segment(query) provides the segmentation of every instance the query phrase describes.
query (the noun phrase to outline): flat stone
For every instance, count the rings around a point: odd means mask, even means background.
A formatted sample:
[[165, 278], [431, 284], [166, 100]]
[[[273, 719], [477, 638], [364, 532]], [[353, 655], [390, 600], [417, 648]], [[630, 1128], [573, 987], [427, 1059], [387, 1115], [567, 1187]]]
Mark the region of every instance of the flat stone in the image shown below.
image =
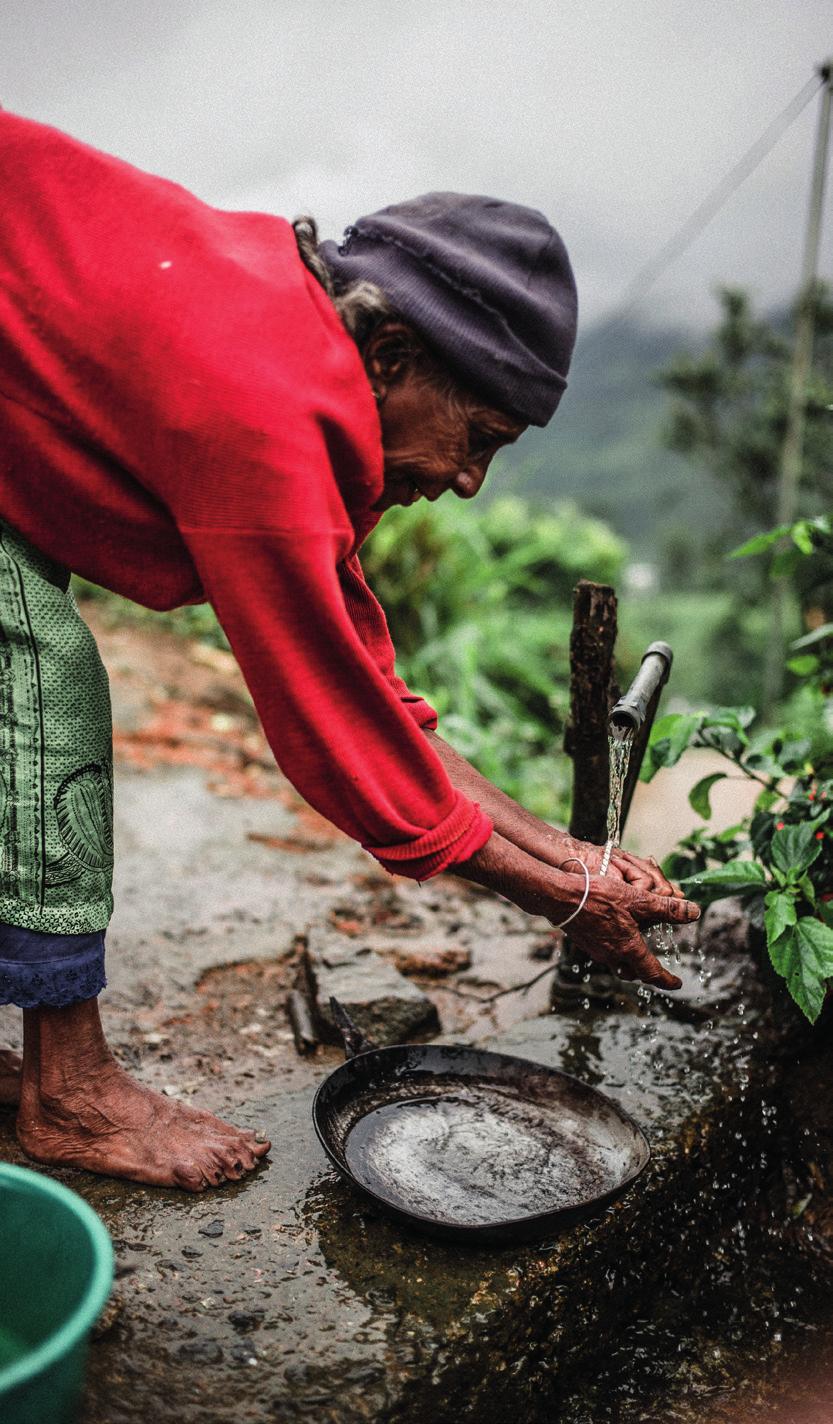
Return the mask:
[[318, 940], [312, 934], [304, 953], [304, 966], [315, 1011], [325, 1037], [336, 1042], [341, 1041], [330, 1007], [330, 997], [336, 998], [359, 1029], [380, 1046], [402, 1042], [417, 1033], [439, 1030], [439, 1022], [436, 1007], [427, 995], [372, 949], [350, 941]]
[[471, 967], [472, 955], [470, 949], [452, 946], [430, 947], [412, 946], [397, 946], [381, 952], [383, 957], [394, 965], [399, 972], [407, 976], [434, 978], [443, 978]]

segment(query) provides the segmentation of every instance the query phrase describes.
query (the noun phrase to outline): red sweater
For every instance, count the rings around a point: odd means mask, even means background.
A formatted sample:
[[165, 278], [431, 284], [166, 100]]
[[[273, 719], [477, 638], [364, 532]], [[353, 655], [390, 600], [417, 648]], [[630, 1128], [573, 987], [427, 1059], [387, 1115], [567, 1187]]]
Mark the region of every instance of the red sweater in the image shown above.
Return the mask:
[[242, 668], [278, 764], [308, 801], [394, 871], [421, 880], [466, 859], [485, 843], [492, 825], [482, 811], [454, 788], [420, 728], [437, 724], [434, 712], [398, 679], [384, 614], [363, 579], [356, 549], [377, 520], [371, 509], [382, 488], [382, 448], [374, 401], [357, 351], [323, 291], [299, 259], [291, 226], [277, 217], [212, 209], [182, 189], [31, 121], [0, 112], [0, 520], [6, 520], [44, 553], [100, 585], [157, 610], [209, 599]]

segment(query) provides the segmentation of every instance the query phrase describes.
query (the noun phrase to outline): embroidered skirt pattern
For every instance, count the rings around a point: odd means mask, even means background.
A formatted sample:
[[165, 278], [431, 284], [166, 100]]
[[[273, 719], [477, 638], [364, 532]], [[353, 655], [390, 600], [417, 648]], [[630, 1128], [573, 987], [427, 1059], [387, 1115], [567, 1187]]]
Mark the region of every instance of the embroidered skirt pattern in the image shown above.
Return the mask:
[[112, 912], [112, 729], [108, 679], [93, 637], [80, 615], [70, 586], [68, 571], [50, 562], [7, 526], [0, 526], [0, 922], [59, 936], [90, 933], [106, 928]]

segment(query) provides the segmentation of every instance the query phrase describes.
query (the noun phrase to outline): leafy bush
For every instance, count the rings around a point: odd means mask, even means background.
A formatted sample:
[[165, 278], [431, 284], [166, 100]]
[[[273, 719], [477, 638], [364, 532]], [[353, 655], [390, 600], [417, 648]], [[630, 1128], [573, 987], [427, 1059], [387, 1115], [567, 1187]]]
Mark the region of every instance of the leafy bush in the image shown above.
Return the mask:
[[[828, 980], [833, 978], [833, 701], [833, 625], [828, 622], [795, 641], [789, 665], [799, 685], [786, 707], [781, 726], [749, 735], [756, 716], [754, 708], [731, 708], [664, 716], [654, 726], [641, 777], [649, 781], [659, 768], [674, 765], [689, 746], [704, 746], [720, 752], [734, 769], [761, 785], [752, 818], [713, 837], [702, 827], [684, 839], [665, 863], [666, 873], [680, 879], [689, 895], [704, 905], [732, 894], [745, 898], [752, 919], [764, 928], [771, 962], [807, 1018], [815, 1022], [824, 1001]], [[735, 552], [736, 556], [772, 552], [775, 577], [794, 568], [794, 550], [800, 558], [833, 549], [833, 522], [822, 516], [754, 538]], [[710, 819], [710, 789], [729, 772], [718, 772], [701, 779], [688, 794], [691, 806], [706, 820]]]
[[580, 576], [615, 582], [625, 559], [625, 546], [605, 525], [581, 515], [572, 503], [545, 514], [533, 512], [520, 498], [502, 497], [480, 512], [451, 501], [388, 511], [364, 548], [363, 563], [370, 583], [385, 608], [398, 656], [398, 669], [409, 685], [425, 694], [441, 714], [441, 731], [482, 773], [537, 814], [564, 820], [569, 810], [569, 772], [561, 747], [569, 694], [569, 644], [572, 588]]

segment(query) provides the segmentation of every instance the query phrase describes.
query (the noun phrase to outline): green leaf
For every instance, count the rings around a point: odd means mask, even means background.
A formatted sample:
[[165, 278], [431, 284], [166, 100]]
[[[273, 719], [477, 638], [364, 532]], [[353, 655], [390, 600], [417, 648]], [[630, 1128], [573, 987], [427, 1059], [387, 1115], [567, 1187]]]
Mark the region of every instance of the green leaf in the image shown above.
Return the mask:
[[668, 743], [668, 750], [663, 764], [667, 766], [675, 764], [690, 744], [700, 725], [702, 719], [700, 714], [668, 714], [656, 724], [659, 739]]
[[733, 860], [688, 877], [682, 881], [683, 889], [702, 905], [732, 895], [746, 895], [758, 892], [767, 884], [764, 870], [756, 861]]
[[784, 524], [773, 530], [754, 536], [729, 554], [729, 558], [741, 558], [764, 552], [790, 532], [790, 525]]
[[812, 535], [813, 525], [812, 521], [800, 520], [793, 525], [791, 536], [796, 547], [805, 555], [811, 555], [814, 551], [814, 543]]
[[816, 672], [819, 666], [819, 658], [811, 654], [804, 654], [788, 660], [786, 665], [789, 671], [799, 677], [806, 677]]
[[766, 908], [764, 918], [768, 946], [770, 950], [785, 931], [794, 927], [797, 921], [797, 916], [793, 896], [777, 891], [771, 891], [765, 897]]
[[765, 883], [765, 873], [761, 865], [756, 861], [734, 860], [726, 864], [713, 867], [703, 872], [695, 879], [704, 884], [727, 886], [731, 884], [740, 887], [752, 887], [756, 888]]
[[770, 810], [781, 798], [779, 792], [768, 788], [763, 788], [757, 798], [755, 804], [755, 811], [760, 812], [765, 812]]
[[667, 714], [655, 722], [651, 735], [646, 760], [641, 779], [647, 781], [651, 779], [658, 768], [674, 766], [691, 743], [703, 720], [702, 714]]
[[790, 995], [809, 1021], [815, 1022], [821, 1010], [826, 992], [825, 976], [819, 976], [812, 961], [805, 958], [797, 925], [768, 945], [771, 962], [777, 973], [786, 980]]
[[802, 917], [797, 924], [794, 936], [797, 946], [798, 961], [787, 981], [792, 996], [812, 1022], [817, 1018], [824, 1001], [827, 981], [833, 974], [833, 929], [814, 917]]
[[770, 853], [773, 865], [793, 879], [797, 879], [817, 858], [821, 850], [821, 844], [816, 839], [816, 828], [812, 823], [804, 822], [797, 824], [787, 825], [773, 834]]
[[798, 954], [798, 942], [794, 927], [772, 941], [768, 939], [768, 947], [771, 963], [778, 974], [787, 980], [795, 968]]
[[712, 787], [719, 781], [726, 778], [726, 773], [718, 772], [709, 775], [699, 780], [689, 793], [689, 802], [693, 810], [705, 819], [710, 819], [711, 815], [710, 794]]
[[705, 716], [703, 720], [705, 726], [728, 727], [738, 731], [746, 730], [755, 719], [757, 715], [755, 707], [747, 706], [720, 707], [712, 708]]
[[[826, 992], [826, 981], [833, 972], [833, 930], [819, 921], [803, 918], [768, 946], [771, 961], [776, 972], [785, 979], [791, 996], [810, 1022], [815, 1022], [821, 1010]], [[815, 926], [829, 937], [829, 945], [817, 945], [815, 931], [806, 926]]]

